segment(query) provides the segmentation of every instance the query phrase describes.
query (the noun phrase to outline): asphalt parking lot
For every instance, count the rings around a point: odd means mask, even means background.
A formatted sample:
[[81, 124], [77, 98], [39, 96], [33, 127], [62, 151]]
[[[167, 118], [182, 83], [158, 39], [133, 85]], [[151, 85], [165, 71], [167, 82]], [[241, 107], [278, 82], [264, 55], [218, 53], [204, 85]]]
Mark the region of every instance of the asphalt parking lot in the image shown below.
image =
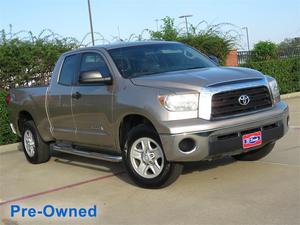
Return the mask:
[[[255, 162], [238, 162], [228, 158], [211, 162], [187, 163], [181, 176], [174, 184], [164, 189], [154, 190], [142, 189], [134, 185], [124, 171], [122, 164], [115, 164], [68, 155], [55, 153], [48, 164], [32, 165], [27, 162], [23, 153], [19, 151], [17, 145], [0, 147], [0, 213], [1, 223], [6, 225], [27, 224], [281, 224], [300, 224], [300, 98], [292, 98], [287, 100], [290, 107], [291, 122], [288, 134], [278, 142], [272, 153], [262, 160]], [[86, 207], [97, 206], [97, 217], [93, 219], [64, 219], [50, 218], [46, 219], [42, 217], [32, 218], [10, 217], [10, 207], [13, 203], [25, 207], [31, 207], [40, 208], [44, 205], [51, 204], [57, 207]]]

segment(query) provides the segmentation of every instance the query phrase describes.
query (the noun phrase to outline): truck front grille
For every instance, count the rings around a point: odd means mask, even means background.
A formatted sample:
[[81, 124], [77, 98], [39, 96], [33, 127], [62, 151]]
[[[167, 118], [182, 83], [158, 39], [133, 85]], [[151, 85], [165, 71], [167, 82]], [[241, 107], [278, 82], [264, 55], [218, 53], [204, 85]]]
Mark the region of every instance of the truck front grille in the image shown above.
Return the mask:
[[[218, 93], [212, 96], [212, 108], [211, 115], [212, 119], [221, 117], [234, 115], [236, 114], [245, 113], [266, 108], [271, 107], [272, 105], [271, 97], [268, 88], [264, 86], [256, 87], [250, 88], [240, 89], [232, 91]], [[240, 105], [239, 99], [241, 95], [246, 95], [250, 98], [250, 102], [246, 105]]]

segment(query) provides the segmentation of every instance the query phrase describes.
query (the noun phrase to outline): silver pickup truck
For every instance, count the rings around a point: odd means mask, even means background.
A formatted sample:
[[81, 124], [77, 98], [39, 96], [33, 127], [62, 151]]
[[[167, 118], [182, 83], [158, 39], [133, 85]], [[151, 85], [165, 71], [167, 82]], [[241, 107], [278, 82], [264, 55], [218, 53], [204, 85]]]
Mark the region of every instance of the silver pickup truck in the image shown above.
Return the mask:
[[288, 105], [281, 100], [276, 80], [255, 70], [236, 67], [220, 67], [212, 60], [191, 47], [175, 42], [150, 41], [145, 42], [121, 43], [80, 49], [63, 54], [59, 59], [54, 69], [49, 86], [11, 89], [7, 99], [12, 130], [22, 137], [25, 155], [29, 162], [36, 164], [48, 161], [50, 157], [50, 149], [72, 154], [115, 162], [124, 161], [129, 174], [138, 185], [150, 188], [163, 187], [175, 180], [182, 172], [182, 162], [191, 161], [210, 160], [226, 156], [231, 156], [238, 160], [257, 160], [265, 156], [273, 149], [275, 142], [287, 133], [289, 118]]

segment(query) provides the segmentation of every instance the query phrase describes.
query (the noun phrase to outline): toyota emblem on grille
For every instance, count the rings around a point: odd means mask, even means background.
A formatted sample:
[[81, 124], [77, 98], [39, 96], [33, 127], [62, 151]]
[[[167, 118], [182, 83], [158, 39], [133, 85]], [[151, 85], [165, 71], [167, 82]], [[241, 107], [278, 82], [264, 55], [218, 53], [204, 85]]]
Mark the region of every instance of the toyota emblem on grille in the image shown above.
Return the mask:
[[242, 95], [238, 98], [239, 104], [244, 106], [249, 104], [250, 100], [249, 96], [247, 95]]

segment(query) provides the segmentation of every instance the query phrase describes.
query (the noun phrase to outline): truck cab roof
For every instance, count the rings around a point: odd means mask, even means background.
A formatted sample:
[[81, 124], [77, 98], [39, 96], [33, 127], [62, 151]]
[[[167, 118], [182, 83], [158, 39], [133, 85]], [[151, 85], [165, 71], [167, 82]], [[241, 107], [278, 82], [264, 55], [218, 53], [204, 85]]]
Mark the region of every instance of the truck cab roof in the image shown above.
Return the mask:
[[129, 42], [125, 41], [117, 42], [109, 44], [99, 45], [88, 47], [79, 48], [74, 50], [69, 51], [63, 54], [68, 54], [73, 53], [79, 51], [90, 50], [102, 48], [102, 49], [109, 50], [113, 49], [131, 47], [136, 46], [140, 46], [158, 44], [174, 43], [178, 43], [180, 42], [170, 41], [151, 40], [147, 41], [137, 41]]

